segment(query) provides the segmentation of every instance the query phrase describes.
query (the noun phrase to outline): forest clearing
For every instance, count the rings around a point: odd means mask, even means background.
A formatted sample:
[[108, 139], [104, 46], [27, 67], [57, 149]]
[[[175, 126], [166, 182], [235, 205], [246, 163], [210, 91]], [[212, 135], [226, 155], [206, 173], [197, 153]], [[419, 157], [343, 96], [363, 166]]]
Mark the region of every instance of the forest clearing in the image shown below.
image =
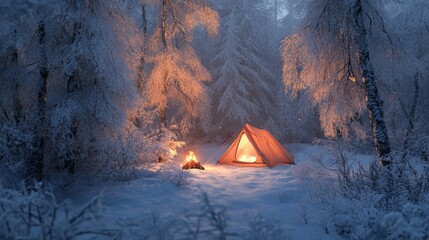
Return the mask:
[[[321, 217], [321, 212], [326, 211], [321, 204], [322, 198], [320, 191], [336, 177], [326, 169], [321, 169], [320, 162], [310, 160], [320, 157], [322, 162], [326, 162], [332, 156], [326, 148], [302, 144], [287, 146], [293, 149], [296, 156], [297, 166], [291, 165], [283, 165], [272, 168], [265, 167], [261, 168], [242, 167], [230, 165], [215, 165], [215, 158], [209, 162], [203, 161], [204, 170], [193, 169], [184, 173], [186, 176], [176, 179], [176, 184], [162, 179], [151, 177], [143, 177], [129, 182], [100, 185], [95, 187], [82, 189], [78, 188], [71, 191], [68, 197], [76, 204], [80, 206], [88, 202], [101, 192], [103, 197], [103, 205], [108, 209], [106, 213], [119, 218], [139, 219], [139, 226], [146, 229], [147, 235], [155, 239], [159, 237], [154, 229], [160, 230], [170, 238], [179, 238], [189, 236], [190, 232], [183, 226], [197, 224], [196, 219], [187, 218], [187, 215], [203, 213], [205, 208], [203, 197], [206, 193], [212, 206], [226, 219], [226, 228], [223, 230], [228, 239], [237, 239], [250, 238], [254, 236], [264, 239], [334, 239], [338, 237], [325, 232], [324, 227], [328, 227], [329, 223], [324, 226], [324, 221]], [[196, 157], [202, 160], [207, 160], [218, 149], [220, 145], [209, 144], [192, 146], [188, 149], [194, 149]], [[221, 231], [216, 226], [206, 223], [211, 219], [203, 219], [204, 228], [211, 229], [209, 233], [201, 231], [197, 239], [215, 238], [221, 236]], [[360, 156], [360, 161], [369, 162], [370, 156]], [[154, 217], [160, 220], [155, 227], [150, 224]], [[175, 159], [175, 164], [181, 164], [184, 160], [179, 157]], [[186, 223], [180, 222], [183, 218], [188, 219]]]
[[168, 239], [218, 240], [235, 239], [267, 240], [300, 239], [399, 239], [428, 240], [429, 233], [429, 0], [52, 0], [0, 0], [0, 239]]

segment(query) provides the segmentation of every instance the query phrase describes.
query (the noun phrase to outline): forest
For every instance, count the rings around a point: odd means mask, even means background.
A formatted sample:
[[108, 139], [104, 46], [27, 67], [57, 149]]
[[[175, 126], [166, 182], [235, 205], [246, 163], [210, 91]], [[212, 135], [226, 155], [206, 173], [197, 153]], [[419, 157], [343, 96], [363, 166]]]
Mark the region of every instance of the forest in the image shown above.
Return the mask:
[[[429, 239], [429, 1], [425, 0], [0, 0], [0, 239], [329, 239]], [[240, 132], [250, 131], [247, 124], [266, 130], [294, 157], [294, 165], [254, 168], [220, 165], [215, 163]], [[181, 168], [187, 152], [192, 150], [206, 170], [185, 170]]]

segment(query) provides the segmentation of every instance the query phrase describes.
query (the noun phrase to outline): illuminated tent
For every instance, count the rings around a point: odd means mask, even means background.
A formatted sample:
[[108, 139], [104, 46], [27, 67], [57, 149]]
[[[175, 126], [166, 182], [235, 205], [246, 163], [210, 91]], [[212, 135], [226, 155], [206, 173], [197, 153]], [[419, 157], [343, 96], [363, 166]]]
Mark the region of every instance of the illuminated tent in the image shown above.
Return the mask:
[[217, 163], [220, 164], [226, 164], [242, 166], [261, 167], [272, 167], [279, 164], [295, 164], [293, 155], [286, 150], [276, 139], [273, 135], [270, 134], [267, 130], [255, 128], [249, 124], [246, 124], [232, 144], [220, 158]]

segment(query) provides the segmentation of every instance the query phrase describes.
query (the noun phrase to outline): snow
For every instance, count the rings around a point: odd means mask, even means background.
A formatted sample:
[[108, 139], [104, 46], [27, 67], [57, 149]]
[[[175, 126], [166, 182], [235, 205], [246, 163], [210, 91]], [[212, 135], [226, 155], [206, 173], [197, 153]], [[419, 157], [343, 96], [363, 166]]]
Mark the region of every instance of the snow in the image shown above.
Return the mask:
[[[176, 157], [177, 164], [183, 163], [185, 150], [193, 150], [206, 170], [190, 170], [189, 178], [192, 182], [188, 185], [180, 187], [156, 177], [147, 178], [143, 177], [129, 182], [107, 184], [103, 186], [95, 186], [90, 188], [76, 189], [68, 196], [75, 204], [80, 205], [86, 203], [102, 191], [104, 204], [109, 208], [107, 213], [114, 216], [127, 218], [140, 217], [147, 213], [153, 213], [166, 218], [177, 215], [193, 209], [199, 209], [201, 192], [206, 192], [212, 204], [217, 207], [225, 208], [227, 212], [229, 230], [235, 232], [242, 232], [246, 230], [248, 217], [258, 214], [281, 224], [286, 235], [294, 239], [336, 239], [332, 234], [326, 234], [320, 225], [316, 224], [313, 220], [318, 218], [318, 211], [317, 206], [303, 206], [309, 196], [309, 186], [304, 178], [299, 177], [303, 168], [305, 169], [312, 164], [310, 160], [316, 157], [328, 155], [327, 149], [318, 146], [299, 144], [287, 145], [287, 148], [296, 156], [296, 165], [284, 165], [271, 168], [261, 168], [241, 167], [215, 164], [216, 159], [226, 148], [219, 152], [215, 158], [209, 159], [212, 154], [218, 149], [220, 145], [207, 144], [188, 147]], [[307, 212], [309, 221], [306, 225], [302, 218], [303, 211]]]

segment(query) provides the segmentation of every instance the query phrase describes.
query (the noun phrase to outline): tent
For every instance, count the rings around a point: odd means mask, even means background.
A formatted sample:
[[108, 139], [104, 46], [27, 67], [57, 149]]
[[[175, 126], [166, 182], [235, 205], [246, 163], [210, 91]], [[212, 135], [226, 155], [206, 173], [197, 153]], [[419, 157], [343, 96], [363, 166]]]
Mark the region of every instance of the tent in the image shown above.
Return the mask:
[[293, 155], [286, 150], [271, 133], [266, 130], [254, 127], [249, 124], [245, 124], [243, 128], [239, 133], [237, 137], [232, 144], [220, 158], [217, 163], [220, 164], [226, 164], [242, 166], [261, 167], [272, 167], [279, 164], [295, 164]]

